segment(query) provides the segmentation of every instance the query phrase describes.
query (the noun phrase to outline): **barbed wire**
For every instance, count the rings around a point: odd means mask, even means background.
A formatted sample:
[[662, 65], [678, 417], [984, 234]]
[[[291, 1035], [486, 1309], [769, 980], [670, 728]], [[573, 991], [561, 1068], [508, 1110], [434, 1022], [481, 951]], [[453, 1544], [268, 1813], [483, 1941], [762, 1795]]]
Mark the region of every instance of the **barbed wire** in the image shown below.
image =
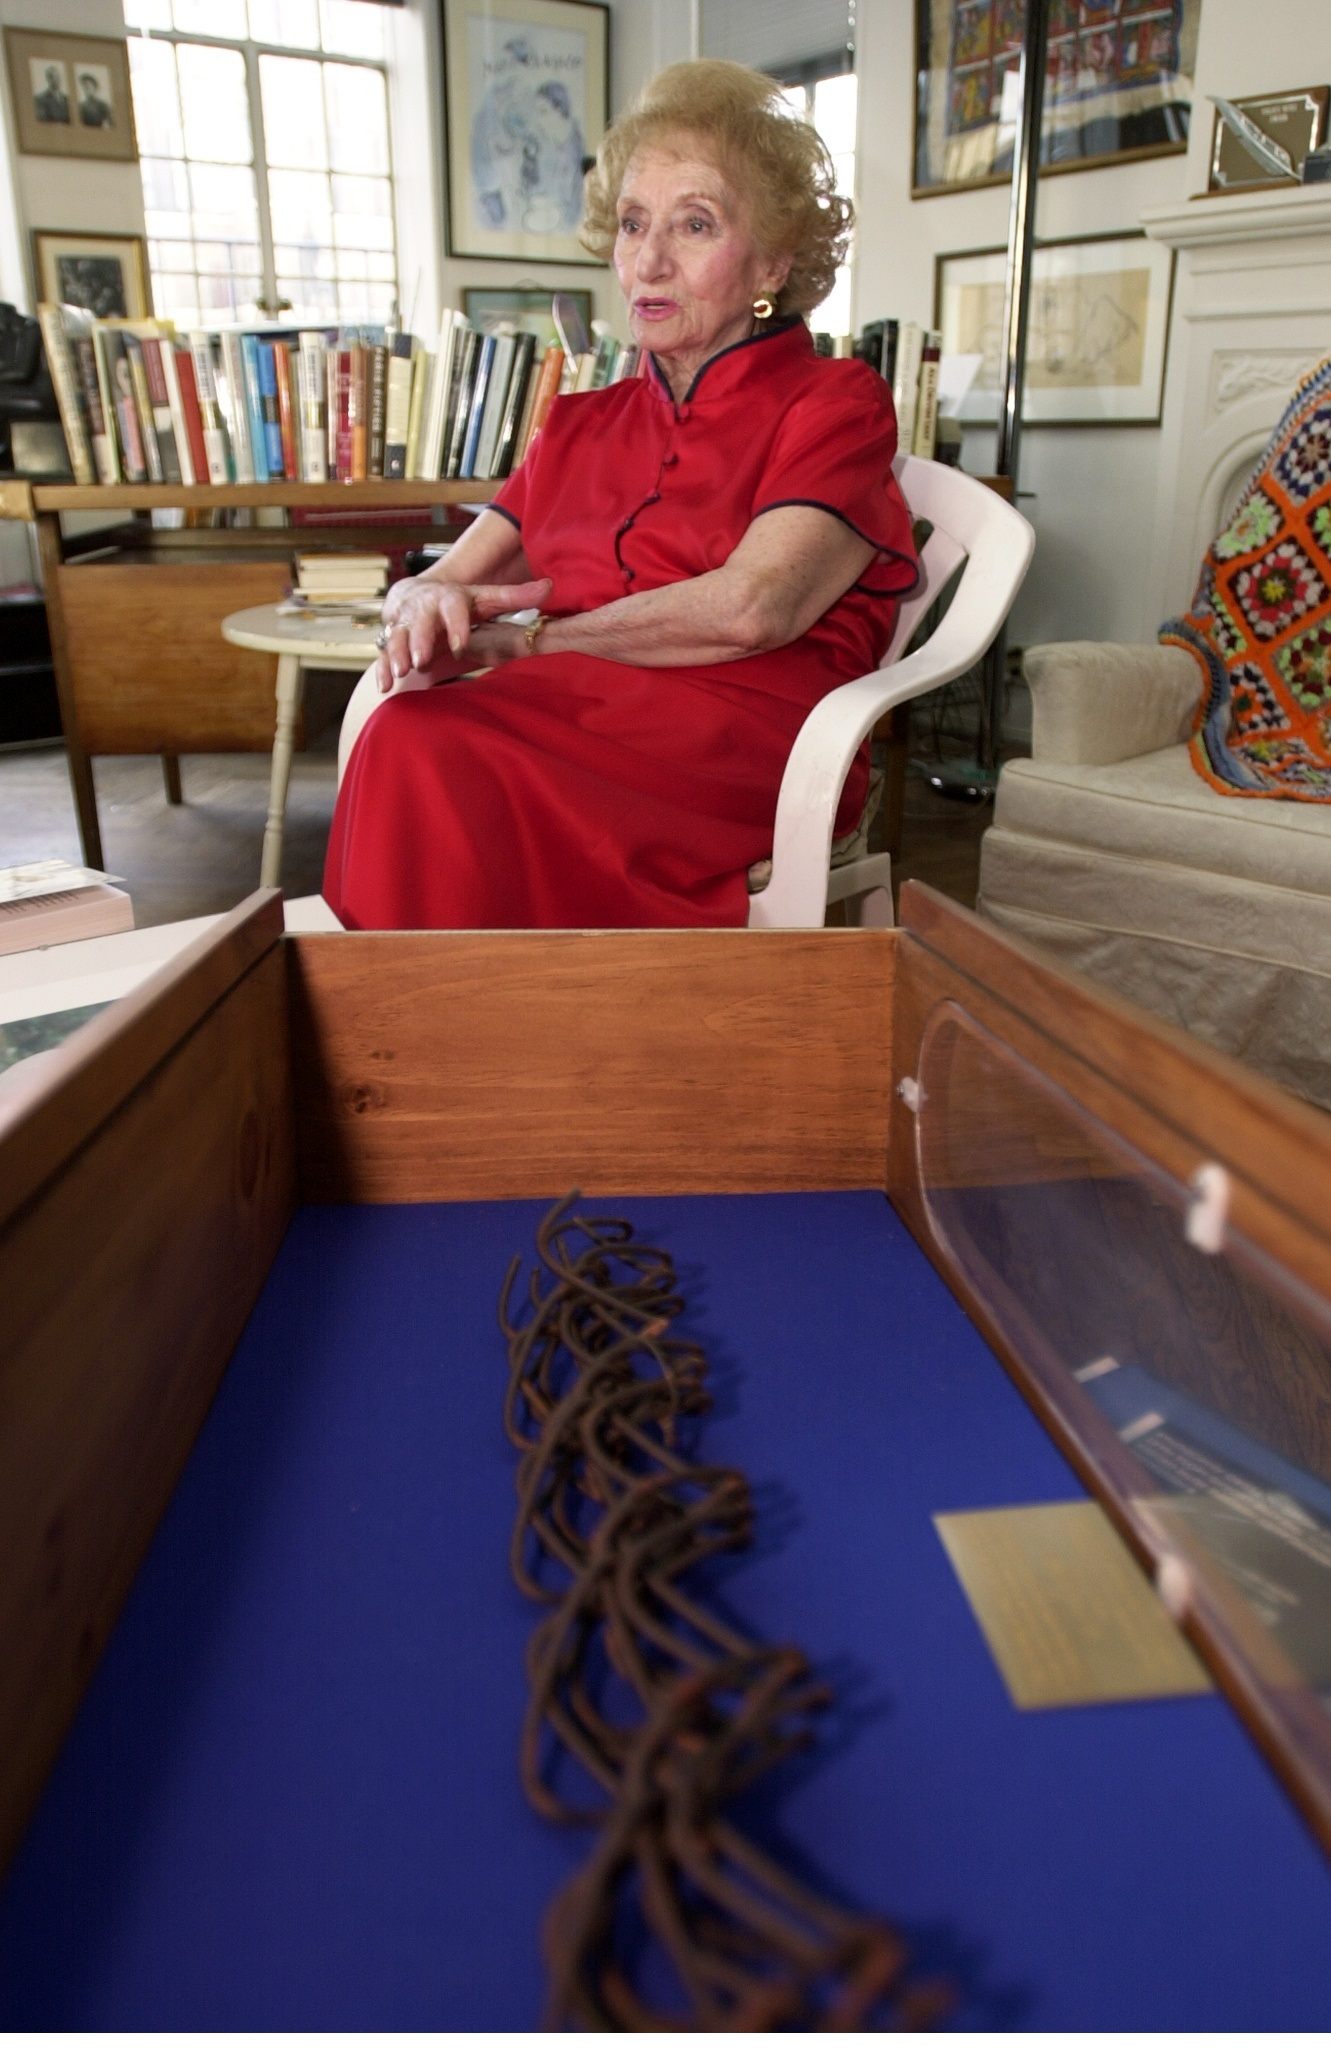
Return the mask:
[[[807, 1747], [832, 1695], [798, 1649], [755, 1642], [707, 1605], [700, 1568], [750, 1542], [754, 1519], [751, 1491], [738, 1470], [693, 1461], [685, 1440], [709, 1405], [704, 1352], [670, 1330], [684, 1306], [670, 1254], [638, 1240], [625, 1220], [575, 1214], [576, 1190], [542, 1219], [524, 1300], [514, 1304], [522, 1257], [510, 1263], [498, 1310], [510, 1362], [504, 1425], [519, 1455], [512, 1567], [522, 1593], [547, 1609], [528, 1642], [530, 1696], [519, 1745], [522, 1785], [533, 1807], [550, 1820], [598, 1829], [591, 1856], [553, 1901], [544, 1930], [550, 1982], [547, 2024], [658, 2031], [683, 2026], [714, 2030], [918, 2028], [936, 2021], [952, 2001], [941, 1985], [907, 1983], [907, 1945], [883, 1919], [844, 1908], [801, 1882], [725, 1817], [728, 1807], [782, 1760]], [[666, 1963], [676, 1988], [673, 2010], [642, 1988]]]

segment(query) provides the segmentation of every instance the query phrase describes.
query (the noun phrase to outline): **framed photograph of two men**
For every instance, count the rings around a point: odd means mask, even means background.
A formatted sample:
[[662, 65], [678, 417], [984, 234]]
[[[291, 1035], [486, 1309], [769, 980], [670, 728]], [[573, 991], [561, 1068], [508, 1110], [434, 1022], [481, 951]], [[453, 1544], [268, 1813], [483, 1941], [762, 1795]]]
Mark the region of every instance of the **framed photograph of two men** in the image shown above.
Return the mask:
[[539, 263], [587, 264], [591, 260], [578, 241], [584, 162], [595, 154], [608, 119], [608, 8], [594, 0], [444, 0], [449, 248], [451, 255]]
[[[1075, 170], [1186, 149], [1201, 0], [1049, 0], [1049, 28], [1040, 160], [1045, 171]], [[1026, 0], [916, 0], [917, 87], [913, 192], [915, 197], [1005, 181], [1010, 177], [1016, 121], [1020, 106], [1019, 65], [1026, 23]]]

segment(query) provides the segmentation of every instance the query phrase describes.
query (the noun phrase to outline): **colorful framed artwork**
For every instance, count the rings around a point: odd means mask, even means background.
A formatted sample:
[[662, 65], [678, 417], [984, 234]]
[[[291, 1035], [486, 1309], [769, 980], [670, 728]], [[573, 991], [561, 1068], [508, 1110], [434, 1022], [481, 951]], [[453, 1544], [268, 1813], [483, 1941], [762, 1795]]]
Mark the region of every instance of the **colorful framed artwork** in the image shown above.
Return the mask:
[[133, 161], [138, 157], [126, 42], [121, 38], [94, 38], [39, 29], [7, 27], [3, 33], [17, 148], [23, 154]]
[[[560, 341], [552, 313], [553, 288], [517, 286], [513, 287], [464, 288], [462, 295], [464, 317], [483, 332], [493, 331], [501, 326], [532, 333], [543, 346]], [[594, 308], [591, 291], [581, 289], [570, 291], [559, 287], [562, 296], [575, 302], [585, 330], [590, 331]]]
[[[1191, 109], [1200, 0], [1049, 0], [1049, 30], [1040, 165], [1047, 172], [1081, 169], [1186, 149]], [[1019, 105], [1019, 64], [1026, 23], [1026, 0], [916, 0], [916, 98], [913, 197], [1008, 181]]]
[[142, 237], [41, 230], [33, 232], [34, 273], [38, 300], [85, 308], [99, 318], [150, 319], [152, 308], [145, 244]]
[[579, 242], [585, 161], [595, 154], [608, 119], [609, 9], [598, 0], [444, 0], [445, 92], [448, 239], [450, 255], [545, 264], [587, 264], [592, 260]]
[[[1138, 232], [1038, 243], [1033, 253], [1022, 424], [1033, 426], [1158, 425], [1161, 416], [1175, 252]], [[1006, 250], [996, 248], [938, 256], [935, 266], [934, 324], [941, 334], [943, 354], [978, 356], [981, 364], [961, 409], [962, 421], [995, 422], [1001, 385]]]

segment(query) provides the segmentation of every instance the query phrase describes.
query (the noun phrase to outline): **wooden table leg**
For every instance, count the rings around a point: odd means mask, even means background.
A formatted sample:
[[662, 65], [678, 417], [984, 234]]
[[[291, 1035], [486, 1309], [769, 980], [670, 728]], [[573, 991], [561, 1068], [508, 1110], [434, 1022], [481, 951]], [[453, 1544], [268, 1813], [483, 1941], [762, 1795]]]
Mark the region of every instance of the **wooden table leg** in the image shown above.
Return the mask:
[[100, 870], [104, 865], [92, 764], [79, 739], [74, 683], [63, 617], [61, 587], [63, 549], [59, 513], [41, 513], [35, 521], [52, 656], [69, 773], [84, 864]]
[[179, 757], [173, 754], [163, 754], [161, 758], [166, 798], [169, 805], [181, 805], [183, 796]]
[[260, 881], [260, 887], [279, 887], [285, 812], [293, 750], [295, 724], [303, 693], [303, 670], [300, 656], [291, 654], [279, 656], [276, 683], [276, 724], [271, 770], [268, 814], [264, 834]]

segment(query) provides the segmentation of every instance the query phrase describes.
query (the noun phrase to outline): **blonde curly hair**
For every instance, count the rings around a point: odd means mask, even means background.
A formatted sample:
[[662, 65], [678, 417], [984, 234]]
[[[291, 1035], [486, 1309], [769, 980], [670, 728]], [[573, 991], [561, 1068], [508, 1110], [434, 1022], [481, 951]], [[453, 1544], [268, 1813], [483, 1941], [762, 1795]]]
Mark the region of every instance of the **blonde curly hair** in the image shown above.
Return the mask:
[[670, 65], [650, 81], [630, 108], [606, 130], [594, 168], [587, 174], [581, 243], [597, 258], [610, 262], [618, 228], [617, 203], [630, 158], [645, 144], [693, 145], [719, 169], [749, 206], [756, 240], [767, 257], [791, 257], [791, 269], [775, 301], [776, 314], [808, 313], [828, 295], [849, 243], [855, 213], [849, 200], [837, 194], [831, 157], [813, 127], [788, 111], [776, 80], [729, 60], [697, 60]]

